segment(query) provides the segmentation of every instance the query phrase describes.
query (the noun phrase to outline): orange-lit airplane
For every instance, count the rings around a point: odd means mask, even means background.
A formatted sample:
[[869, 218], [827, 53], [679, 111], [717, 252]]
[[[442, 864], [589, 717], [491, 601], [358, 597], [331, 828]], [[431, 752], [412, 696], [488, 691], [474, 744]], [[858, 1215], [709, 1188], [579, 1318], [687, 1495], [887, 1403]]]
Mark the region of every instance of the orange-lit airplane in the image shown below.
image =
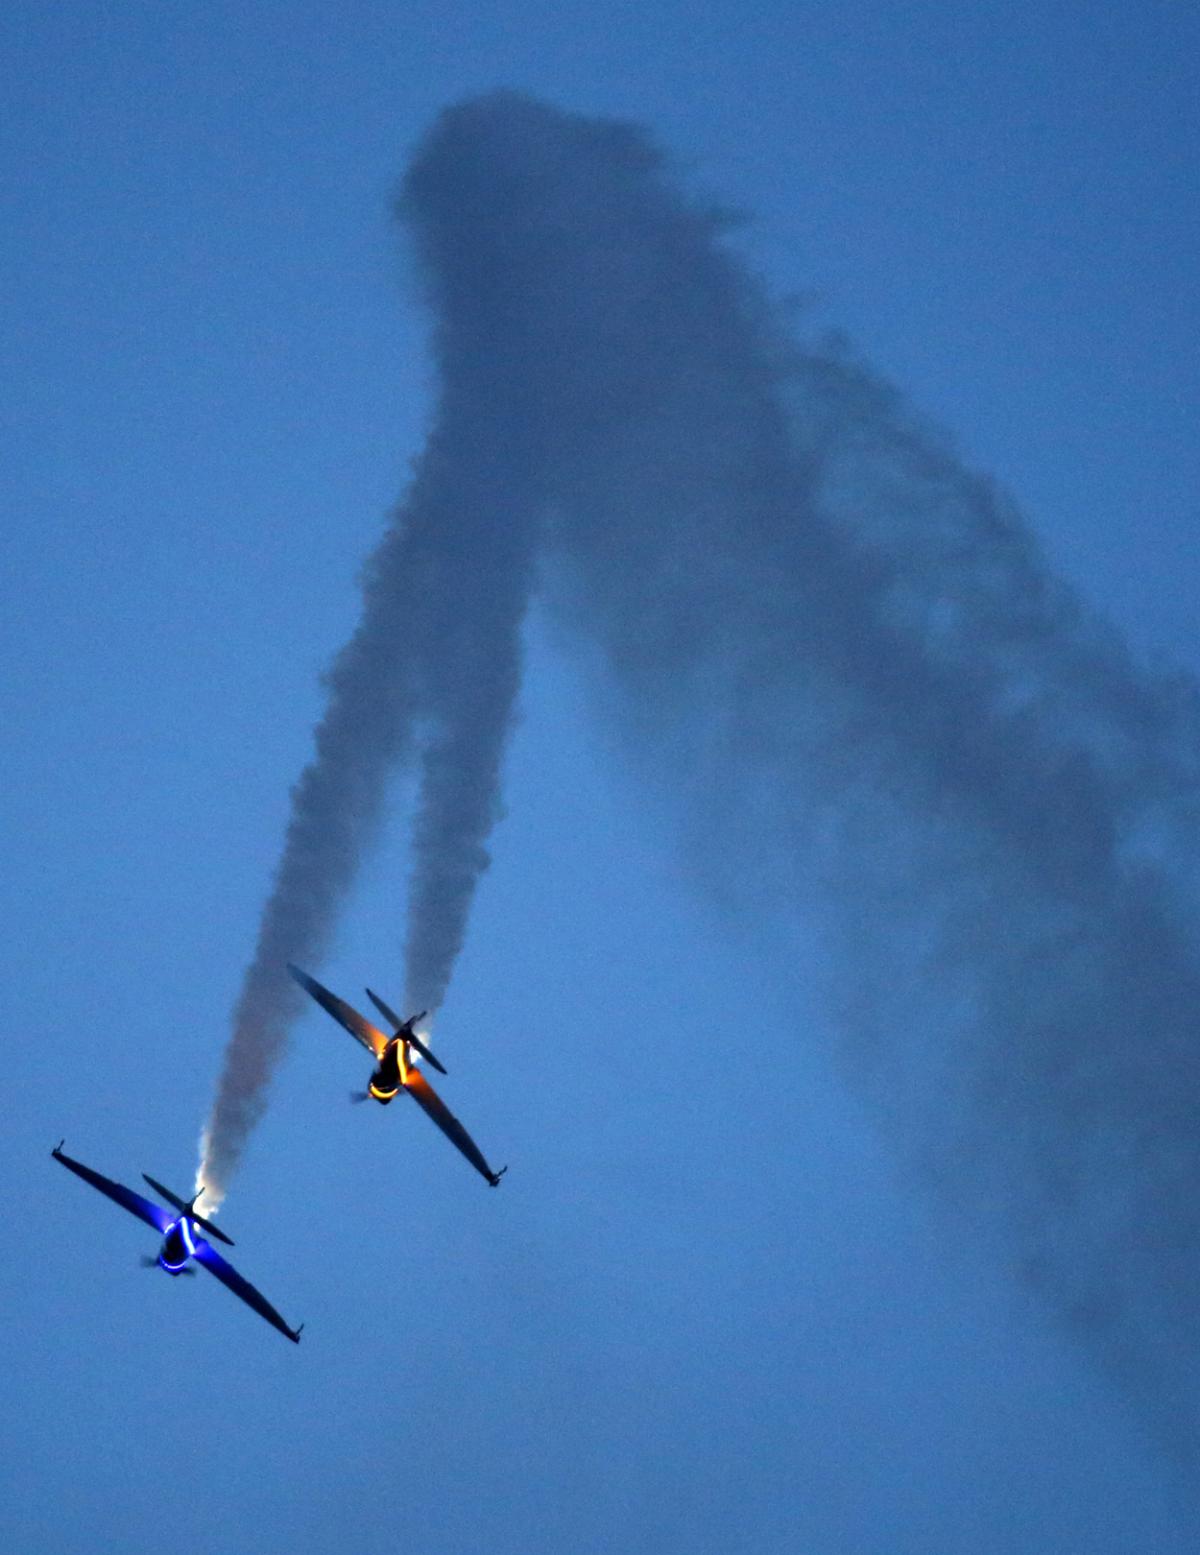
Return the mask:
[[365, 1096], [386, 1105], [402, 1090], [409, 1094], [493, 1188], [498, 1185], [506, 1167], [494, 1173], [468, 1132], [452, 1114], [416, 1066], [414, 1054], [424, 1058], [442, 1073], [446, 1070], [412, 1029], [421, 1014], [401, 1023], [382, 1001], [368, 989], [368, 995], [387, 1021], [396, 1028], [390, 1038], [364, 1018], [360, 1013], [292, 964], [287, 965], [291, 975], [338, 1023], [365, 1046], [377, 1062]]

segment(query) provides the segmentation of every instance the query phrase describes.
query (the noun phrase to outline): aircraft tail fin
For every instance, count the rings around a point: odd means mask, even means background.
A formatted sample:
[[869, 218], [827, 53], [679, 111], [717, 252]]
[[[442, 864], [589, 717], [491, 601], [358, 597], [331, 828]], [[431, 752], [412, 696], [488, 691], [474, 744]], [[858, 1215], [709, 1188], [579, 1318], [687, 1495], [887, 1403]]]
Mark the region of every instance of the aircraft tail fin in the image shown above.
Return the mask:
[[445, 1067], [433, 1054], [421, 1038], [416, 1035], [413, 1029], [416, 1023], [427, 1015], [428, 1011], [422, 1011], [405, 1021], [401, 1021], [394, 1011], [377, 995], [369, 987], [366, 991], [368, 996], [379, 1012], [394, 1028], [393, 1035], [402, 1037], [428, 1062], [441, 1074], [447, 1074]]
[[195, 1194], [190, 1202], [184, 1202], [170, 1190], [147, 1174], [142, 1173], [144, 1181], [167, 1202], [182, 1213], [187, 1214], [189, 1218], [218, 1240], [230, 1246], [235, 1245], [233, 1239], [197, 1212], [194, 1207], [203, 1190]]

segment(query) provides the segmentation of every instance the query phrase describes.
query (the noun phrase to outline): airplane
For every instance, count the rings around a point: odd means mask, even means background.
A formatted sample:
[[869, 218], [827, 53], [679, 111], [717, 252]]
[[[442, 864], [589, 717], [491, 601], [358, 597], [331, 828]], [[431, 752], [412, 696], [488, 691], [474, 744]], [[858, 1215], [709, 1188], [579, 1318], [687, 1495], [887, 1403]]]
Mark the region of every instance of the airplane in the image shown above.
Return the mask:
[[163, 1236], [157, 1258], [144, 1258], [145, 1267], [159, 1267], [172, 1277], [195, 1274], [189, 1262], [192, 1258], [287, 1337], [298, 1344], [304, 1324], [293, 1330], [259, 1291], [245, 1280], [200, 1234], [201, 1230], [232, 1247], [232, 1239], [194, 1210], [199, 1192], [187, 1203], [144, 1173], [144, 1180], [180, 1213], [177, 1218], [150, 1200], [64, 1154], [62, 1140], [51, 1155], [72, 1172], [143, 1221], [154, 1227]]
[[447, 1072], [412, 1029], [420, 1014], [403, 1022], [369, 989], [368, 996], [395, 1030], [391, 1038], [364, 1018], [358, 1011], [289, 962], [289, 973], [337, 1022], [368, 1049], [377, 1063], [362, 1099], [371, 1098], [387, 1106], [401, 1090], [410, 1095], [492, 1187], [498, 1186], [507, 1166], [494, 1173], [468, 1132], [448, 1109], [410, 1057], [413, 1052], [426, 1059], [443, 1074]]

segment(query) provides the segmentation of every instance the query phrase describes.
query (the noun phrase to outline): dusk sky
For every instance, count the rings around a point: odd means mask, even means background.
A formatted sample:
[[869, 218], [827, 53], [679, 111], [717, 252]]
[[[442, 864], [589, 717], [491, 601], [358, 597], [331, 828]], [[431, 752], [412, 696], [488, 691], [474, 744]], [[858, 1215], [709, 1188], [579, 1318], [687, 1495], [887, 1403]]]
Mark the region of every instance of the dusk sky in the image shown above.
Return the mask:
[[[573, 116], [633, 121], [666, 156], [669, 189], [740, 217], [720, 246], [762, 284], [807, 350], [844, 352], [897, 391], [936, 447], [1007, 494], [1058, 576], [1127, 641], [1140, 676], [1182, 676], [1179, 703], [1193, 706], [1198, 673], [1197, 17], [1184, 6], [913, 4], [462, 4], [15, 4], [0, 19], [5, 365], [3, 721], [8, 1118], [0, 1153], [11, 1201], [0, 1349], [0, 1546], [22, 1554], [155, 1550], [183, 1539], [215, 1554], [419, 1550], [435, 1555], [1064, 1555], [1194, 1551], [1196, 1448], [1185, 1424], [1165, 1433], [1013, 1252], [1007, 1179], [954, 1175], [933, 1139], [970, 1133], [957, 1110], [980, 1078], [951, 1044], [944, 1070], [920, 1060], [938, 989], [882, 997], [903, 1084], [885, 1096], [847, 1056], [841, 1000], [882, 974], [840, 926], [830, 940], [816, 866], [780, 907], [771, 859], [792, 842], [771, 832], [740, 762], [703, 799], [732, 824], [699, 834], [692, 771], [672, 765], [615, 660], [613, 606], [534, 592], [499, 820], [436, 1031], [444, 1096], [506, 1179], [493, 1194], [412, 1106], [350, 1107], [366, 1055], [316, 1008], [303, 1012], [220, 1212], [238, 1266], [305, 1335], [292, 1347], [206, 1276], [171, 1282], [138, 1266], [155, 1237], [51, 1162], [52, 1145], [133, 1186], [145, 1170], [186, 1196], [299, 778], [326, 702], [322, 677], [361, 616], [361, 572], [420, 462], [442, 389], [428, 299], [395, 198], [445, 109], [507, 87]], [[403, 998], [414, 782], [401, 772], [324, 959], [306, 968], [353, 1003]], [[587, 359], [532, 368], [496, 399], [495, 425], [591, 370]], [[1196, 852], [1171, 860], [1186, 966], [1200, 958]], [[629, 622], [651, 627], [661, 583], [625, 550]], [[641, 490], [613, 441], [594, 506]], [[524, 302], [561, 339], [576, 325], [571, 292]], [[397, 649], [438, 611], [402, 591], [394, 606]], [[710, 640], [736, 643], [742, 602], [716, 598]], [[657, 534], [667, 515], [637, 504], [620, 515], [631, 536]], [[422, 163], [455, 221], [447, 148]], [[1172, 1043], [1139, 1029], [1128, 1037], [1152, 1067]], [[1161, 1089], [1195, 1096], [1191, 1049]], [[487, 135], [471, 168], [505, 165]], [[412, 655], [439, 662], [435, 632]]]

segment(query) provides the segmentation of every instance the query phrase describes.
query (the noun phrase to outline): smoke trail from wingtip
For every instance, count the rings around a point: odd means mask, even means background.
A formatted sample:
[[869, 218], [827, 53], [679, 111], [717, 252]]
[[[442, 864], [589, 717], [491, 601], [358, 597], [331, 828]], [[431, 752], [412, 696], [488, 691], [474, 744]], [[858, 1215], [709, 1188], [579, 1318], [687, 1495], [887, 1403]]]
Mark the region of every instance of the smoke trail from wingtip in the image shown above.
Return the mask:
[[316, 754], [291, 792], [291, 812], [282, 855], [262, 918], [255, 953], [243, 981], [213, 1108], [203, 1133], [196, 1185], [205, 1189], [214, 1208], [222, 1200], [249, 1135], [266, 1108], [266, 1091], [304, 997], [283, 971], [288, 960], [317, 961], [328, 946], [337, 909], [351, 885], [361, 854], [375, 831], [382, 808], [389, 768], [409, 752], [413, 697], [381, 603], [396, 566], [401, 537], [394, 531], [381, 548], [369, 579], [363, 622], [328, 674], [329, 704], [315, 735]]
[[[363, 620], [327, 675], [329, 702], [315, 736], [315, 756], [295, 787], [281, 861], [262, 919], [255, 954], [244, 978], [212, 1112], [203, 1132], [196, 1182], [219, 1204], [267, 1098], [267, 1089], [305, 997], [285, 974], [286, 962], [316, 965], [329, 947], [337, 914], [380, 821], [391, 773], [401, 764], [420, 761], [421, 785], [415, 826], [406, 972], [409, 998], [432, 1011], [441, 1003], [463, 935], [475, 884], [488, 863], [485, 840], [496, 818], [499, 769], [519, 680], [519, 634], [528, 594], [534, 505], [513, 460], [519, 431], [507, 440], [507, 480], [490, 479], [505, 419], [488, 396], [463, 395], [449, 382], [428, 447], [395, 520], [364, 572]], [[459, 349], [452, 329], [442, 341], [443, 352]]]
[[[976, 1218], [982, 1205], [1026, 1275], [1108, 1366], [1167, 1440], [1190, 1451], [1195, 1429], [1195, 1250], [1200, 1232], [1195, 1014], [1200, 998], [1195, 859], [1200, 828], [1200, 719], [1195, 684], [1148, 675], [1050, 572], [1022, 520], [988, 481], [968, 471], [897, 395], [845, 352], [793, 340], [727, 245], [721, 217], [680, 193], [642, 133], [502, 94], [445, 113], [409, 171], [403, 203], [436, 315], [442, 406], [415, 485], [366, 590], [372, 653], [332, 691], [329, 718], [347, 738], [318, 743], [317, 792], [356, 798], [340, 872], [319, 869], [296, 942], [291, 839], [243, 1001], [247, 1071], [257, 1085], [285, 1032], [278, 965], [319, 951], [377, 812], [386, 767], [424, 749], [407, 963], [409, 998], [435, 1006], [444, 990], [484, 855], [519, 668], [516, 636], [534, 572], [548, 607], [599, 657], [629, 748], [680, 792], [708, 882], [733, 902], [782, 924], [819, 911], [836, 970], [829, 992], [846, 1064], [892, 1125]], [[386, 749], [364, 756], [373, 731], [358, 698], [388, 702]], [[292, 828], [321, 832], [298, 798]]]

